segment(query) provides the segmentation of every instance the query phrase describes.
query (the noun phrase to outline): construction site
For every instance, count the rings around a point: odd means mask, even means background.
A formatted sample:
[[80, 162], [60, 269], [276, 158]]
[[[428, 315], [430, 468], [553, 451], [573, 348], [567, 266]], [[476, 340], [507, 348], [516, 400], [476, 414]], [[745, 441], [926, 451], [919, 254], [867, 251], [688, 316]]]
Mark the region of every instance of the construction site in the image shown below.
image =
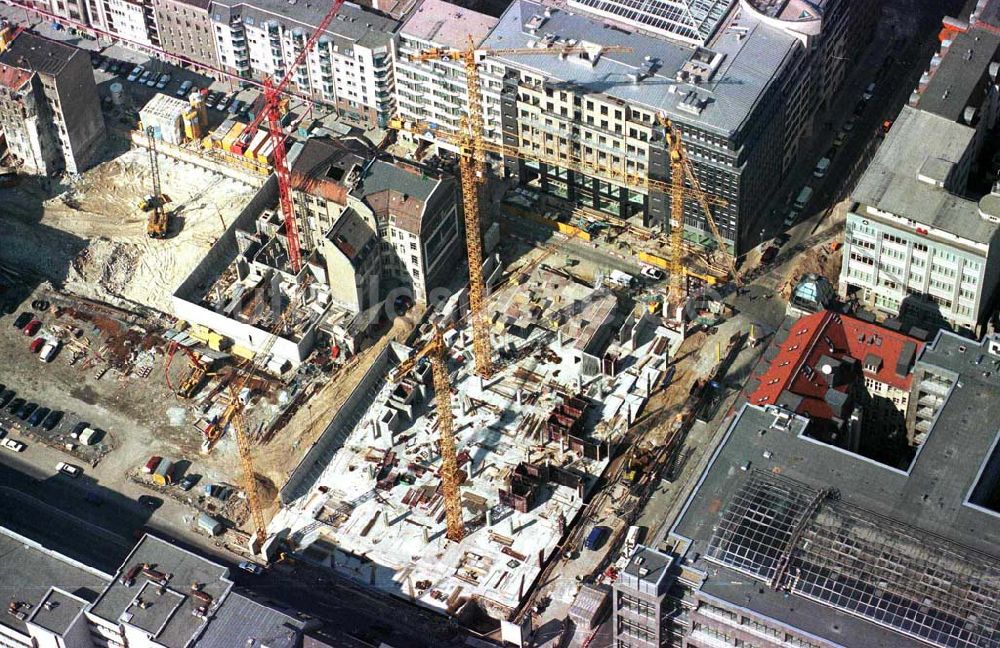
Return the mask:
[[[331, 426], [326, 434], [341, 436], [330, 454], [313, 463], [308, 456], [295, 472], [318, 475], [286, 493], [291, 499], [271, 522], [270, 531], [288, 536], [308, 555], [373, 586], [452, 614], [472, 599], [493, 617], [507, 617], [528, 593], [552, 552], [571, 526], [629, 426], [666, 373], [671, 336], [656, 317], [620, 313], [616, 296], [606, 289], [584, 285], [541, 265], [519, 275], [490, 297], [488, 309], [500, 358], [495, 375], [485, 380], [472, 372], [472, 345], [459, 328], [442, 333], [450, 378], [455, 462], [460, 489], [461, 525], [456, 537], [441, 481], [443, 457], [438, 444], [443, 417], [433, 396], [432, 362], [412, 348], [393, 344], [360, 384], [369, 386], [354, 403], [338, 412], [338, 418], [356, 423], [348, 429]], [[445, 328], [456, 314], [447, 314], [429, 328]]]

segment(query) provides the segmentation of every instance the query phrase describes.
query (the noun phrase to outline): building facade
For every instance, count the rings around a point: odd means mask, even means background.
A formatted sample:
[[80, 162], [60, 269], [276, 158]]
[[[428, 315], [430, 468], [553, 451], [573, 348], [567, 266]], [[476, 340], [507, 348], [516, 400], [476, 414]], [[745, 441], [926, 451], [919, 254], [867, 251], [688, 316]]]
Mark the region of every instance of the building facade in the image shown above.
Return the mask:
[[[292, 90], [335, 108], [343, 118], [363, 127], [385, 127], [395, 111], [394, 80], [392, 63], [393, 43], [399, 22], [346, 1], [292, 79]], [[231, 0], [212, 1], [211, 14], [219, 62], [224, 70], [240, 77], [258, 79], [268, 76], [282, 78], [326, 13], [327, 5], [307, 3], [279, 3], [266, 1], [238, 2]]]
[[89, 24], [110, 34], [112, 38], [124, 39], [130, 47], [140, 49], [159, 48], [161, 44], [158, 33], [156, 11], [152, 0], [87, 0]]
[[991, 193], [977, 200], [964, 198], [977, 138], [975, 128], [906, 106], [902, 110], [885, 141], [863, 175], [852, 197], [857, 201], [847, 218], [838, 293], [884, 313], [932, 330], [944, 326], [973, 333], [981, 332], [988, 320], [1000, 274], [1000, 195]]
[[89, 57], [86, 51], [22, 32], [0, 56], [0, 128], [4, 132], [11, 152], [23, 168], [37, 174], [49, 175], [64, 171], [80, 173], [96, 160], [105, 137], [105, 126]]
[[[462, 62], [451, 57], [425, 61], [414, 60], [414, 55], [435, 48], [466, 49], [470, 38], [478, 46], [497, 23], [497, 19], [441, 0], [424, 0], [401, 27], [394, 56], [397, 115], [404, 121], [423, 123], [445, 133], [458, 133], [464, 116], [469, 114], [465, 66]], [[487, 139], [497, 140], [499, 132], [499, 80], [486, 78], [486, 85], [493, 91], [484, 96], [483, 117]], [[440, 140], [424, 132], [404, 131], [400, 136], [405, 139], [426, 139], [447, 150], [457, 151], [459, 147], [445, 139]]]
[[169, 53], [183, 56], [205, 66], [215, 68], [220, 67], [210, 12], [210, 0], [153, 0], [159, 37], [162, 48]]

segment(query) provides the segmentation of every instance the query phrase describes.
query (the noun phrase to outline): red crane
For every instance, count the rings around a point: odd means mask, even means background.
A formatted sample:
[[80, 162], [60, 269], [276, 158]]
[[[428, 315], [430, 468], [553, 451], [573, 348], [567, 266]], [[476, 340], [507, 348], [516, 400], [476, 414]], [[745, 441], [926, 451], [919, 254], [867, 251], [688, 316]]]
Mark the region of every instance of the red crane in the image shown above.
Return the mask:
[[273, 146], [275, 172], [277, 176], [279, 192], [279, 203], [283, 217], [288, 244], [289, 261], [293, 272], [298, 273], [302, 264], [300, 244], [292, 200], [290, 171], [288, 167], [285, 146], [285, 136], [280, 125], [280, 96], [284, 94], [294, 72], [305, 60], [309, 52], [343, 5], [344, 0], [334, 0], [329, 10], [287, 71], [283, 78], [276, 85], [271, 77], [266, 77], [263, 82], [264, 107], [245, 131], [243, 136], [252, 138], [257, 131], [263, 119], [267, 119], [270, 139]]

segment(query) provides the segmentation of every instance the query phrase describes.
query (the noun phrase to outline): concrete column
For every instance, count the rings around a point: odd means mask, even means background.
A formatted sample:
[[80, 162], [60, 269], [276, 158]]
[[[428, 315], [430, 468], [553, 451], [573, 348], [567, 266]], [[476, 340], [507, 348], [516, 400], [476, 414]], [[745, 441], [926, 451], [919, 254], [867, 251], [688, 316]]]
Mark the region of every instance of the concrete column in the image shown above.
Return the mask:
[[486, 511], [486, 523], [487, 527], [492, 527], [494, 523], [493, 514], [492, 508]]

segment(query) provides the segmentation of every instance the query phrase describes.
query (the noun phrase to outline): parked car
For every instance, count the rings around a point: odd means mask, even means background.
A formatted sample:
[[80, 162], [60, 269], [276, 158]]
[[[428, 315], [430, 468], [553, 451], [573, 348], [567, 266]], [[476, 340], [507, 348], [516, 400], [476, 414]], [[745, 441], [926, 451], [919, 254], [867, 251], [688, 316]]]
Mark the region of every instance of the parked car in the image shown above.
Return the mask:
[[112, 67], [115, 63], [114, 59], [109, 58], [105, 58], [102, 62], [100, 68], [104, 71], [109, 73], [112, 71]]
[[197, 483], [198, 479], [197, 475], [192, 475], [188, 474], [178, 484], [179, 488], [184, 491], [189, 491]]
[[7, 389], [0, 393], [0, 407], [4, 407], [14, 398], [15, 394], [14, 390]]
[[827, 173], [829, 169], [831, 162], [830, 158], [824, 157], [817, 164], [813, 172], [813, 176], [817, 178], [823, 178]]
[[80, 467], [64, 462], [59, 462], [56, 466], [57, 471], [61, 473], [75, 478], [81, 475], [83, 471]]
[[96, 69], [100, 68], [105, 63], [106, 59], [105, 57], [95, 52], [92, 52], [91, 55], [92, 66]]
[[16, 416], [23, 421], [26, 421], [34, 411], [38, 408], [38, 404], [33, 402], [27, 402], [16, 412]]
[[7, 412], [12, 415], [15, 415], [16, 413], [26, 402], [24, 398], [14, 398], [10, 403], [7, 408]]
[[843, 126], [844, 131], [848, 132], [852, 131], [855, 125], [856, 121], [854, 117], [852, 117], [846, 121]]
[[665, 276], [664, 272], [661, 269], [649, 266], [643, 266], [640, 270], [640, 274], [645, 277], [650, 279], [656, 281], [662, 280]]
[[862, 96], [863, 100], [867, 101], [871, 99], [875, 92], [876, 86], [876, 82], [871, 82], [867, 87]]
[[49, 342], [45, 343], [40, 352], [39, 357], [40, 360], [47, 363], [52, 361], [58, 353], [61, 344], [57, 341], [53, 342]]
[[236, 99], [238, 100], [233, 100], [228, 109], [228, 113], [234, 115], [238, 113], [242, 110], [245, 105], [243, 101]]
[[[142, 84], [149, 85], [150, 77], [154, 78], [152, 70], [144, 70], [138, 80], [138, 82]], [[155, 85], [155, 79], [154, 83]]]
[[22, 333], [26, 336], [32, 336], [37, 333], [41, 326], [41, 321], [37, 319], [32, 319], [24, 328]]
[[79, 421], [72, 429], [70, 435], [72, 439], [77, 439], [84, 430], [89, 426], [89, 422]]
[[29, 345], [29, 351], [34, 354], [39, 352], [45, 345], [46, 342], [44, 338], [40, 337], [36, 337]]
[[170, 74], [161, 74], [159, 78], [156, 82], [156, 88], [161, 90], [165, 89], [170, 82], [172, 78]]
[[175, 95], [180, 98], [186, 97], [190, 93], [193, 83], [189, 80], [184, 80], [181, 84], [177, 90], [175, 91]]
[[225, 111], [229, 106], [232, 98], [228, 95], [223, 95], [218, 98], [214, 108], [219, 111]]
[[39, 425], [43, 419], [51, 413], [51, 409], [43, 406], [36, 409], [28, 419], [27, 421], [30, 426], [35, 427]]
[[110, 71], [111, 73], [116, 75], [120, 73], [120, 72], [124, 72], [127, 68], [127, 64], [123, 62], [118, 61], [114, 61], [111, 66]]
[[143, 73], [144, 75], [145, 69], [141, 66], [137, 64], [131, 71], [127, 77], [127, 81], [134, 82], [138, 80]]
[[7, 438], [0, 441], [0, 446], [4, 447], [4, 448], [14, 452], [23, 452], [26, 448], [25, 444], [10, 438]]
[[845, 142], [847, 138], [847, 134], [844, 130], [838, 131], [838, 133], [832, 145], [836, 147], [842, 146]]
[[205, 105], [214, 109], [222, 96], [222, 94], [217, 92], [210, 92], [205, 98]]
[[603, 543], [608, 531], [608, 528], [603, 526], [595, 526], [588, 535], [585, 541], [585, 548], [591, 550], [598, 549]]
[[17, 329], [22, 329], [30, 322], [34, 319], [33, 313], [25, 311], [20, 314], [13, 322], [13, 327]]
[[41, 424], [42, 428], [48, 431], [53, 430], [61, 421], [63, 417], [63, 411], [53, 410], [45, 417]]
[[264, 570], [262, 566], [256, 563], [249, 561], [241, 561], [238, 565], [240, 569], [249, 573], [256, 575], [262, 574]]
[[798, 219], [799, 215], [799, 210], [792, 208], [788, 213], [783, 222], [784, 227], [790, 227], [796, 223]]

